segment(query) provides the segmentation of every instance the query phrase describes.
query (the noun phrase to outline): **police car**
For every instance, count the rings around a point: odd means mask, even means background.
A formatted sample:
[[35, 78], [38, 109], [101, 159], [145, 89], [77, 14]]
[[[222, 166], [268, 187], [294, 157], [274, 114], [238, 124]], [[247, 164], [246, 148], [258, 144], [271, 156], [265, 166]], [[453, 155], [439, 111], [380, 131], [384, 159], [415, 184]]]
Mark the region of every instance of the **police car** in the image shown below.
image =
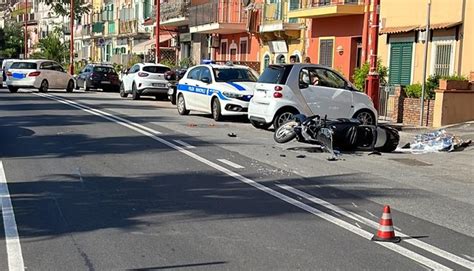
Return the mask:
[[255, 71], [245, 66], [233, 65], [231, 62], [224, 65], [219, 65], [212, 63], [207, 63], [190, 68], [179, 82], [177, 86], [177, 108], [180, 115], [185, 115], [189, 114], [190, 110], [198, 111], [212, 114], [213, 118], [217, 121], [222, 120], [223, 116], [247, 115], [249, 102], [253, 95], [253, 89], [258, 76]]

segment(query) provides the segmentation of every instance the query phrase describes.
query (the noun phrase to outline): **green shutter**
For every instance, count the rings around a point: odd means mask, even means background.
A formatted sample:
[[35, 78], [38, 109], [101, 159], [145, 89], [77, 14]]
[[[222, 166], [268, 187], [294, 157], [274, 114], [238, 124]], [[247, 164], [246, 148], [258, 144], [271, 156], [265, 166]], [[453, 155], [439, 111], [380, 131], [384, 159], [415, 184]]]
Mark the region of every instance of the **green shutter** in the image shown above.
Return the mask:
[[413, 42], [402, 42], [400, 43], [391, 43], [390, 57], [389, 72], [389, 84], [394, 85], [409, 85], [411, 80], [412, 62], [412, 58]]

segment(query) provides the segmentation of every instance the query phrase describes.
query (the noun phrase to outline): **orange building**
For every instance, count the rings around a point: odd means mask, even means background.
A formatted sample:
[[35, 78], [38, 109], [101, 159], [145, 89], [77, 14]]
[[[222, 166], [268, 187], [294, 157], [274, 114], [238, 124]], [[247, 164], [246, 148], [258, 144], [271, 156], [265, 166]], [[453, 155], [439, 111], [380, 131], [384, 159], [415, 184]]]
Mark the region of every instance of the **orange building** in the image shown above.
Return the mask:
[[289, 18], [303, 18], [311, 20], [308, 31], [307, 54], [313, 62], [331, 67], [343, 73], [347, 78], [351, 79], [355, 68], [360, 66], [362, 57], [362, 37], [364, 17], [364, 0], [328, 0], [322, 1], [308, 0], [305, 2], [301, 3], [299, 9], [295, 9], [289, 12]]

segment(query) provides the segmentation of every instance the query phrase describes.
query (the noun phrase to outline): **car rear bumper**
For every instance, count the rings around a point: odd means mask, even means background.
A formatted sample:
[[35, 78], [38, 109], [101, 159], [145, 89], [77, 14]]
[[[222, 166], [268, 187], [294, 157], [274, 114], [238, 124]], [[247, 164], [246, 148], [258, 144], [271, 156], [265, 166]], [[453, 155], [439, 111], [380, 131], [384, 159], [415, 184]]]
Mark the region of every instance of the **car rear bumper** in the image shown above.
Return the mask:
[[89, 81], [89, 87], [92, 88], [102, 88], [100, 89], [109, 88], [114, 88], [118, 89], [120, 86], [120, 82], [112, 81], [108, 81], [111, 83], [106, 83], [102, 82], [107, 80], [104, 80], [100, 81]]
[[140, 95], [166, 95], [168, 94], [168, 90], [167, 86], [166, 88], [146, 87], [144, 88], [137, 89], [139, 90]]
[[257, 103], [251, 100], [249, 104], [248, 116], [250, 120], [252, 120], [265, 123], [272, 123], [276, 111], [275, 109], [275, 105], [272, 103], [269, 104]]
[[6, 84], [8, 86], [20, 88], [38, 88], [40, 87], [40, 83], [36, 81], [38, 80], [32, 79], [12, 80], [7, 79]]

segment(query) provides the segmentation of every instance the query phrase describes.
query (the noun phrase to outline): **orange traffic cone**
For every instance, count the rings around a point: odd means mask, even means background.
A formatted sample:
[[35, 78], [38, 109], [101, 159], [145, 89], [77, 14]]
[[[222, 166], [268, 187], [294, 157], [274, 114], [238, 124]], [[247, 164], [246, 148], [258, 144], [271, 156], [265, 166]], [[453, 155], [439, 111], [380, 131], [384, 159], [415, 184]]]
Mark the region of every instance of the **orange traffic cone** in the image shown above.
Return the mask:
[[379, 241], [392, 242], [397, 243], [401, 241], [401, 237], [396, 237], [395, 234], [394, 230], [389, 206], [385, 204], [382, 216], [379, 223], [379, 228], [376, 235], [373, 236], [372, 240], [375, 241]]

